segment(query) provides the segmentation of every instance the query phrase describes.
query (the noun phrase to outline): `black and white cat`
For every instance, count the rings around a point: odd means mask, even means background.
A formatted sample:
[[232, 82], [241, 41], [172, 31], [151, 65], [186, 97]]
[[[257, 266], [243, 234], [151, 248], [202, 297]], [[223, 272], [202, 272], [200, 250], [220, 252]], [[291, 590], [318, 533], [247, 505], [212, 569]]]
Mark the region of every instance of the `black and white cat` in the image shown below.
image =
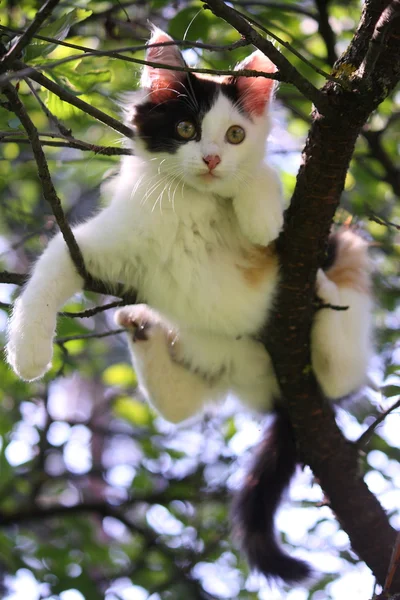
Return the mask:
[[[269, 107], [274, 89], [273, 79], [232, 77], [215, 79], [159, 68], [144, 67], [141, 90], [134, 93], [126, 109], [127, 121], [135, 132], [134, 155], [123, 158], [119, 173], [108, 190], [111, 197], [108, 206], [87, 222], [73, 229], [91, 276], [113, 284], [120, 282], [136, 291], [147, 304], [125, 307], [116, 312], [116, 321], [127, 329], [133, 364], [150, 403], [167, 419], [177, 423], [201, 411], [206, 403], [224, 398], [231, 391], [253, 410], [278, 412], [274, 427], [237, 502], [237, 520], [251, 564], [267, 575], [293, 581], [308, 575], [308, 566], [286, 555], [276, 543], [273, 522], [275, 510], [296, 466], [296, 450], [290, 423], [278, 401], [280, 393], [269, 356], [256, 336], [268, 318], [279, 281], [279, 266], [273, 243], [282, 228], [284, 205], [278, 175], [265, 161], [265, 147], [269, 129]], [[350, 306], [347, 311], [322, 310], [317, 313], [312, 330], [312, 366], [325, 395], [333, 399], [349, 394], [364, 383], [371, 346], [371, 309], [370, 280], [366, 243], [350, 231], [343, 231], [331, 239], [335, 257], [326, 270], [317, 272], [317, 295], [328, 304]], [[62, 237], [57, 235], [37, 262], [30, 279], [15, 304], [8, 331], [7, 359], [17, 374], [28, 381], [42, 376], [51, 364], [57, 310], [84, 285], [74, 266]], [[181, 54], [174, 45], [148, 49], [147, 60], [175, 66], [185, 65]], [[274, 73], [276, 67], [257, 50], [238, 67]], [[172, 41], [166, 34], [155, 28], [150, 43]]]

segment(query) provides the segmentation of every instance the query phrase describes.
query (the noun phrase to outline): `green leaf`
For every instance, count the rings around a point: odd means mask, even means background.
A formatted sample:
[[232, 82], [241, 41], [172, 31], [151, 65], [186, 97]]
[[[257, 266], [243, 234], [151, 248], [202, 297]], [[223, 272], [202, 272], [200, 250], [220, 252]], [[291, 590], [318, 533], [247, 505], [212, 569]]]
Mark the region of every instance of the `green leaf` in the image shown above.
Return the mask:
[[[74, 9], [62, 17], [52, 22], [51, 24], [44, 27], [39, 30], [39, 34], [42, 36], [52, 38], [58, 41], [61, 41], [65, 39], [71, 27], [77, 23], [86, 19], [92, 14], [92, 11], [83, 9]], [[34, 39], [26, 49], [25, 54], [25, 61], [31, 61], [46, 56], [52, 52], [57, 47], [57, 43], [52, 43], [37, 39]]]
[[400, 385], [387, 385], [382, 390], [385, 396], [388, 398], [400, 395]]
[[191, 40], [206, 39], [211, 23], [211, 19], [200, 5], [187, 7], [177, 13], [169, 22], [168, 31], [171, 36], [176, 39], [183, 39], [186, 37]]

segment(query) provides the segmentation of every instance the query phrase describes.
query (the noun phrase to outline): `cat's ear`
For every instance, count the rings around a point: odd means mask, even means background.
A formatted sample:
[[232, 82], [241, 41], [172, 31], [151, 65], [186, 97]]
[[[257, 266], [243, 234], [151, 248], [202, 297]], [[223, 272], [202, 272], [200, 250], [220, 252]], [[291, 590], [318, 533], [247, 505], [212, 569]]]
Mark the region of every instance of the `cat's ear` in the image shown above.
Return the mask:
[[[261, 77], [237, 77], [236, 83], [243, 108], [250, 114], [258, 116], [262, 115], [273, 94], [276, 84], [276, 80]], [[249, 69], [269, 73], [273, 73], [277, 71], [276, 66], [261, 51], [257, 50], [236, 66], [236, 70], [243, 69]]]
[[[141, 86], [149, 90], [151, 101], [158, 103], [174, 97], [179, 93], [180, 84], [186, 77], [186, 73], [162, 68], [154, 68], [146, 65], [143, 71], [141, 81]], [[175, 45], [160, 46], [152, 47], [152, 44], [157, 44], [167, 42], [173, 42], [172, 38], [159, 28], [153, 26], [152, 35], [148, 43], [149, 46], [146, 53], [146, 60], [172, 66], [179, 67], [186, 66], [185, 62], [181, 53]]]

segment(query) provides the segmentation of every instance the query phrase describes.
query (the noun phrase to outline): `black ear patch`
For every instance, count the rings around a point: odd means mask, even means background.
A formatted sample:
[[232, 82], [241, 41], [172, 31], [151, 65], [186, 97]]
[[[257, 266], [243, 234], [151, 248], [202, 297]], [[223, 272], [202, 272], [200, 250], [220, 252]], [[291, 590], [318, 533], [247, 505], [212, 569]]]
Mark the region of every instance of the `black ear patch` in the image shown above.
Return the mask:
[[137, 105], [133, 119], [133, 124], [136, 128], [138, 137], [143, 141], [148, 151], [153, 152], [167, 152], [174, 155], [179, 147], [189, 141], [181, 138], [177, 133], [176, 126], [181, 121], [187, 120], [193, 122], [196, 128], [196, 135], [192, 140], [199, 141], [201, 137], [201, 124], [205, 115], [212, 107], [219, 93], [222, 93], [234, 103], [238, 102], [239, 96], [235, 83], [219, 83], [209, 80], [199, 78], [189, 73], [183, 82], [176, 82], [176, 92], [172, 98], [159, 103], [148, 101]]

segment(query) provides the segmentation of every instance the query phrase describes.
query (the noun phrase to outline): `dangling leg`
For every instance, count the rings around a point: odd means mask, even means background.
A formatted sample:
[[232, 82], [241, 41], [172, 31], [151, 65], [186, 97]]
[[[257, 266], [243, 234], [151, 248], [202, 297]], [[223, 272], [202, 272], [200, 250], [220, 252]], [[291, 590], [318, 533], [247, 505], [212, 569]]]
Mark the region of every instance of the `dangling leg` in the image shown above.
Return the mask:
[[116, 322], [127, 329], [129, 346], [135, 370], [138, 376], [139, 382], [146, 394], [149, 401], [161, 414], [164, 418], [172, 422], [179, 422], [189, 418], [200, 412], [206, 403], [223, 395], [223, 390], [216, 385], [214, 380], [205, 378], [174, 360], [173, 344], [176, 337], [176, 332], [168, 326], [161, 316], [146, 305], [136, 305], [124, 307], [116, 312], [115, 318]]
[[371, 330], [372, 326], [371, 313], [372, 309], [370, 268], [367, 252], [367, 243], [349, 229], [331, 237], [335, 247], [335, 259], [331, 267], [325, 272], [320, 269], [317, 274], [317, 296], [327, 305], [342, 307], [349, 307], [345, 310], [335, 310], [335, 308], [322, 308], [316, 313], [311, 336], [312, 364], [317, 379], [327, 397], [334, 399], [345, 396], [361, 387], [366, 381], [368, 363], [372, 350]]
[[235, 353], [234, 366], [231, 376], [231, 390], [241, 401], [245, 405], [252, 409], [263, 413], [271, 411], [273, 408], [274, 401], [279, 395], [279, 389], [270, 357], [263, 345], [259, 342], [251, 338], [244, 337], [233, 343], [237, 344]]

